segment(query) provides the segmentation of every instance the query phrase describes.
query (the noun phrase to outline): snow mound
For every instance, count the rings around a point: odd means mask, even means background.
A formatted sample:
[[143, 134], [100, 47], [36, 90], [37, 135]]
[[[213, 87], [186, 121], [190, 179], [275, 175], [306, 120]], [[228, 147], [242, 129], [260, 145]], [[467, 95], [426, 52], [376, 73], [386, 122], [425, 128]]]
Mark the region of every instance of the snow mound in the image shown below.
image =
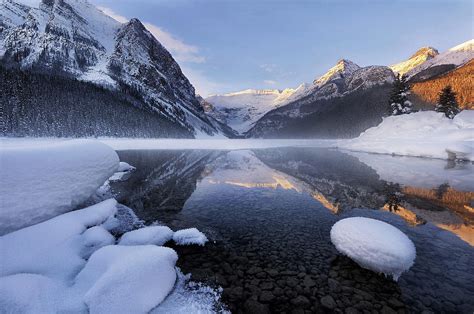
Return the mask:
[[190, 228], [188, 229], [183, 229], [175, 232], [173, 236], [173, 240], [176, 244], [181, 245], [190, 245], [194, 244], [202, 246], [206, 245], [205, 244], [208, 240], [206, 236], [196, 228]]
[[173, 235], [173, 231], [169, 227], [163, 226], [151, 226], [127, 232], [128, 233], [123, 234], [119, 242], [119, 245], [138, 245], [151, 244], [160, 246], [172, 239]]
[[356, 151], [361, 151], [377, 153], [447, 159], [456, 158], [470, 160], [474, 160], [473, 146], [474, 142], [474, 110], [464, 110], [453, 119], [446, 118], [443, 113], [439, 113], [432, 111], [426, 111], [418, 112], [406, 115], [392, 116], [385, 118], [382, 123], [375, 127], [369, 129], [363, 133], [356, 139], [341, 141], [338, 146], [345, 149]]
[[[91, 313], [147, 313], [163, 301], [173, 288], [176, 280], [175, 264], [178, 257], [175, 251], [169, 248], [153, 246], [107, 246], [97, 251], [92, 255], [84, 269], [76, 276], [76, 285], [79, 290], [86, 291], [84, 299]], [[131, 299], [131, 295], [136, 296]]]
[[120, 161], [119, 166], [117, 170], [119, 172], [123, 172], [132, 171], [136, 169], [136, 168], [132, 166], [125, 162], [121, 162]]
[[401, 274], [413, 265], [416, 255], [416, 250], [412, 241], [402, 232], [394, 226], [378, 220], [361, 217], [354, 217], [341, 220], [334, 224], [330, 233], [331, 241], [339, 252], [349, 257], [362, 267], [377, 272], [392, 276], [394, 280], [398, 280]]
[[88, 250], [110, 244], [112, 239], [110, 234], [102, 229], [90, 228], [101, 224], [115, 214], [117, 202], [113, 198], [93, 206], [80, 210], [67, 213], [49, 220], [8, 234], [0, 237], [1, 259], [0, 276], [4, 276], [19, 273], [35, 273], [67, 280], [72, 278], [78, 268], [85, 264], [83, 257]]
[[0, 191], [2, 206], [0, 213], [0, 234], [4, 234], [48, 219], [71, 210], [85, 201], [118, 169], [119, 159], [115, 151], [105, 144], [91, 140], [69, 140], [64, 141], [44, 143], [40, 145], [24, 145], [20, 143], [16, 145], [3, 145], [0, 154], [2, 173], [0, 180]]

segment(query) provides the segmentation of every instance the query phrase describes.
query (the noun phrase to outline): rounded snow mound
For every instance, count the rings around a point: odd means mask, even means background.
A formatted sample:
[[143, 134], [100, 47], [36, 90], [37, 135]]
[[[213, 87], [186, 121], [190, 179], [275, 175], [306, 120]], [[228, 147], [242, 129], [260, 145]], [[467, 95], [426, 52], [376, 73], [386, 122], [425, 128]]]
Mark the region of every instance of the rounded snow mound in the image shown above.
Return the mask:
[[330, 233], [331, 241], [339, 252], [349, 257], [362, 267], [377, 272], [392, 276], [394, 280], [398, 280], [399, 276], [413, 265], [416, 255], [416, 250], [412, 241], [402, 232], [397, 228], [391, 225], [381, 221], [373, 219], [360, 217], [354, 217], [341, 220], [334, 224]]
[[173, 239], [177, 245], [192, 245], [194, 244], [197, 245], [204, 246], [207, 241], [208, 243], [208, 240], [206, 236], [196, 228], [187, 228], [189, 229], [184, 229], [177, 231], [173, 234]]
[[119, 245], [142, 245], [151, 244], [160, 246], [172, 239], [173, 235], [173, 231], [169, 227], [165, 226], [150, 226], [124, 233], [119, 242]]

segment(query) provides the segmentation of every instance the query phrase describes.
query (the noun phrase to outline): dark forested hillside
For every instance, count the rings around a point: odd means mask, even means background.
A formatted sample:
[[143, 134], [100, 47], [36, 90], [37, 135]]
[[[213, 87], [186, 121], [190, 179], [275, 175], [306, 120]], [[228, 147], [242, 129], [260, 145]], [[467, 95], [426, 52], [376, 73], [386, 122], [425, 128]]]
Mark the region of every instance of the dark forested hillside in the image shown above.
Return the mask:
[[382, 117], [388, 113], [388, 98], [391, 87], [388, 83], [381, 86], [375, 86], [369, 89], [354, 92], [342, 97], [337, 97], [329, 99], [320, 99], [301, 105], [297, 102], [274, 110], [266, 114], [247, 134], [248, 137], [281, 138], [347, 138], [356, 137], [362, 132], [369, 128], [377, 125], [382, 121]]
[[0, 67], [0, 110], [1, 118], [0, 132], [2, 136], [49, 136], [72, 137], [97, 136], [130, 137], [193, 137], [189, 131], [165, 118], [148, 107], [135, 95], [127, 95], [124, 91], [120, 93], [105, 89], [92, 84], [68, 78], [9, 69]]

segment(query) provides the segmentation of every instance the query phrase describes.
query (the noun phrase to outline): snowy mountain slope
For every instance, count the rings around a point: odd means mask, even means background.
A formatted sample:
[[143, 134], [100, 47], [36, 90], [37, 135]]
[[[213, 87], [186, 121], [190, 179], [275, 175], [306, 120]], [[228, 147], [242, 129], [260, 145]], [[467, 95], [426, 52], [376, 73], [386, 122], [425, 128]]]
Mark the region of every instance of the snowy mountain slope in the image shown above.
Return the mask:
[[459, 67], [474, 59], [474, 39], [472, 39], [435, 56], [427, 61], [420, 64], [407, 72], [406, 75], [413, 81], [422, 81], [436, 76], [442, 74]]
[[286, 89], [282, 91], [278, 90], [257, 90], [250, 89], [242, 91], [220, 95], [211, 95], [204, 100], [211, 105], [208, 109], [207, 113], [215, 119], [224, 123], [241, 134], [245, 132], [251, 128], [257, 120], [261, 118], [267, 112], [278, 107], [287, 102], [290, 97], [298, 91], [298, 89]]
[[410, 71], [414, 68], [427, 61], [435, 57], [439, 54], [438, 50], [431, 47], [422, 47], [414, 54], [407, 60], [401, 62], [390, 66], [393, 71], [402, 75], [403, 75]]
[[314, 80], [313, 84], [302, 84], [295, 89], [290, 88], [283, 90], [260, 90], [248, 89], [243, 91], [221, 95], [216, 95], [210, 96], [205, 100], [212, 105], [212, 109], [208, 110], [209, 115], [222, 122], [227, 124], [232, 128], [242, 134], [251, 129], [260, 118], [270, 111], [312, 94], [319, 98], [324, 98], [336, 96], [340, 92], [339, 83], [350, 76], [361, 67], [349, 60], [342, 59], [333, 67], [320, 77]]
[[[383, 66], [370, 66], [361, 68], [351, 62], [342, 59], [337, 65], [324, 75], [324, 79], [316, 80], [313, 85], [307, 88], [299, 95], [300, 97], [282, 106], [267, 113], [245, 134], [249, 137], [311, 137], [311, 132], [321, 132], [323, 127], [330, 131], [321, 133], [324, 137], [347, 136], [357, 135], [365, 127], [370, 126], [378, 121], [381, 117], [383, 110], [380, 99], [386, 96], [386, 87], [394, 81], [395, 76], [390, 68]], [[369, 109], [373, 112], [369, 114], [361, 115], [364, 111]], [[345, 117], [346, 122], [341, 125], [341, 117]], [[350, 63], [350, 67], [345, 66]], [[350, 121], [350, 125], [346, 124]]]
[[194, 88], [181, 71], [179, 66], [170, 54], [143, 25], [139, 20], [133, 19], [124, 25], [109, 17], [85, 0], [43, 0], [33, 7], [10, 0], [4, 0], [0, 5], [0, 63], [6, 66], [68, 76], [124, 92], [142, 98], [143, 102], [155, 112], [195, 134], [213, 135], [218, 133], [214, 126], [210, 123], [195, 96]]
[[361, 67], [356, 64], [350, 60], [342, 59], [341, 58], [335, 66], [330, 69], [323, 75], [314, 81], [314, 85], [318, 86], [322, 86], [329, 82], [349, 76]]

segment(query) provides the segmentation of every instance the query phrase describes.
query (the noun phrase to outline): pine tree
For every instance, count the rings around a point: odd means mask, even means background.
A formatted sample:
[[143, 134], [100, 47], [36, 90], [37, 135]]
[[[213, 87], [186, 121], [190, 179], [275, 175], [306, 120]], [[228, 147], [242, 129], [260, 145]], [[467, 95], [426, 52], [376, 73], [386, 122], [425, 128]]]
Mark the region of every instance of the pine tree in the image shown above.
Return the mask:
[[438, 102], [435, 109], [437, 112], [441, 112], [445, 114], [447, 118], [453, 119], [455, 115], [459, 113], [460, 109], [456, 99], [456, 93], [451, 89], [453, 88], [449, 85], [448, 85], [440, 91], [439, 94]]
[[390, 115], [395, 115], [408, 114], [412, 112], [412, 104], [407, 97], [410, 93], [410, 87], [406, 81], [406, 77], [404, 76], [401, 77], [398, 75], [395, 80], [389, 102], [390, 108]]

